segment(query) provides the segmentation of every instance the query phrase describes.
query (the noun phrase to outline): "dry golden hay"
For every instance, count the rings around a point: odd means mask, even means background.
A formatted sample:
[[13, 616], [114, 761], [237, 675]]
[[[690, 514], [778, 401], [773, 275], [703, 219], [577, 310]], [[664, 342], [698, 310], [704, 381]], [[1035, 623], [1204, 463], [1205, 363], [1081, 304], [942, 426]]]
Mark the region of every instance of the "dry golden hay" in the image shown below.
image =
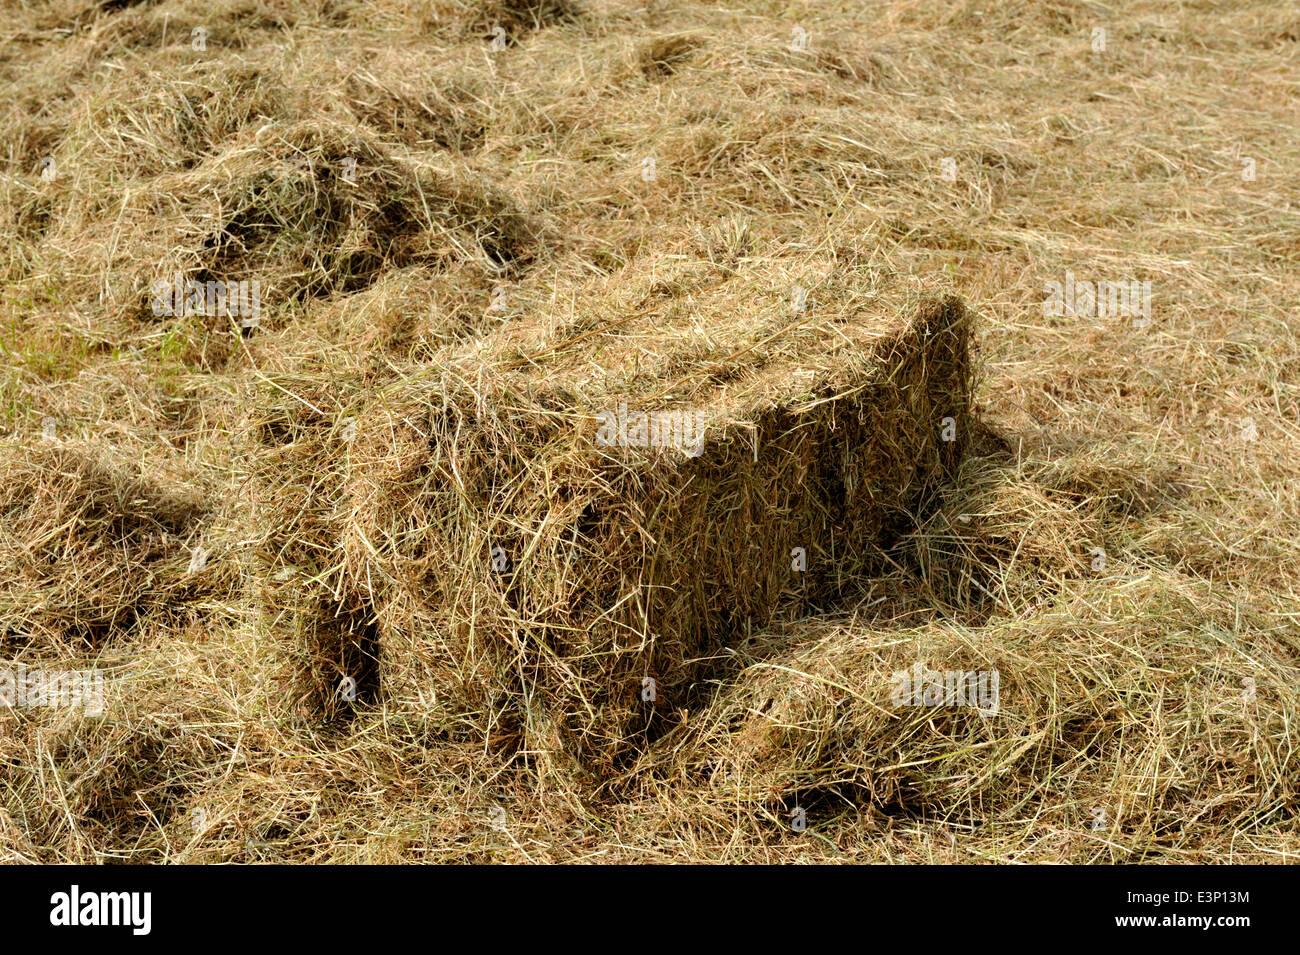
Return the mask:
[[303, 374], [263, 378], [239, 445], [249, 471], [228, 518], [242, 530], [252, 595], [264, 619], [257, 632], [273, 635], [269, 646], [258, 648], [264, 667], [275, 672], [283, 703], [291, 713], [307, 707], [311, 717], [327, 719], [338, 714], [339, 696], [334, 691], [345, 677], [360, 678], [361, 702], [370, 702], [369, 660], [374, 658], [353, 636], [366, 622], [344, 605], [338, 567], [331, 568], [341, 513], [341, 474], [337, 466], [341, 451], [342, 410], [338, 396], [355, 389], [356, 381]]
[[[385, 386], [355, 418], [353, 440], [333, 446], [349, 456], [346, 477], [323, 519], [336, 528], [345, 557], [321, 554], [313, 574], [352, 623], [372, 618], [363, 646], [379, 656], [367, 689], [410, 703], [431, 697], [438, 722], [464, 722], [504, 751], [520, 748], [607, 769], [675, 707], [685, 706], [719, 650], [774, 617], [834, 603], [863, 575], [884, 569], [884, 550], [958, 466], [967, 431], [969, 318], [959, 300], [876, 294], [866, 289], [867, 271], [824, 280], [805, 302], [781, 263], [699, 281], [688, 307], [669, 300], [617, 315], [603, 286], [576, 294], [568, 323], [529, 318], [505, 324], [473, 345], [450, 348], [434, 366]], [[330, 466], [321, 459], [310, 467], [315, 482]]]
[[[105, 671], [104, 716], [72, 707], [0, 706], [0, 859], [23, 862], [460, 861], [1265, 862], [1297, 859], [1300, 533], [1295, 422], [1299, 419], [1294, 134], [1294, 4], [1221, 4], [1193, 19], [1147, 2], [1106, 15], [1082, 3], [719, 5], [607, 0], [27, 0], [9, 6], [0, 53], [0, 355], [0, 630], [5, 668]], [[881, 284], [885, 276], [942, 276], [981, 317], [980, 427], [952, 415], [966, 455], [950, 484], [937, 404], [952, 396], [914, 388], [915, 303]], [[598, 415], [625, 402], [630, 410], [710, 412], [704, 452], [597, 445]], [[252, 335], [228, 315], [154, 313], [151, 286], [174, 275], [260, 284], [265, 314]], [[1001, 673], [1000, 711], [892, 704], [892, 674], [916, 666]], [[1151, 279], [1151, 322], [1044, 314], [1044, 281]], [[793, 284], [810, 289], [805, 328], [788, 309]], [[831, 475], [857, 490], [853, 510], [819, 483]], [[205, 572], [186, 571], [194, 544], [213, 548]], [[599, 775], [567, 778], [570, 749]]]
[[95, 647], [154, 618], [168, 617], [173, 624], [184, 615], [186, 604], [214, 587], [218, 577], [205, 566], [191, 566], [206, 508], [196, 490], [162, 486], [94, 450], [54, 438], [47, 443], [8, 450], [1, 463], [6, 477], [0, 492], [0, 635], [7, 648], [17, 644], [44, 653], [84, 642]]
[[[1294, 785], [1276, 770], [1289, 759], [1288, 724], [1296, 707], [1283, 620], [1263, 615], [1248, 622], [1255, 637], [1249, 656], [1231, 653], [1222, 642], [1240, 609], [1227, 599], [1207, 600], [1195, 585], [1176, 575], [1157, 574], [1117, 585], [1120, 598], [1088, 628], [1071, 606], [973, 628], [948, 620], [905, 630], [842, 617], [812, 619], [756, 636], [730, 661], [734, 673], [687, 725], [681, 725], [637, 769], [655, 769], [677, 794], [701, 786], [771, 819], [802, 806], [812, 823], [849, 809], [866, 808], [879, 820], [941, 817], [967, 825], [1002, 812], [1016, 814], [1032, 799], [1061, 828], [1089, 825], [1093, 807], [1107, 807], [1110, 828], [1157, 844], [1177, 841], [1190, 816], [1230, 831], [1257, 815], [1284, 812], [1294, 799]], [[918, 695], [922, 673], [926, 692], [979, 681], [962, 703]], [[1189, 755], [1177, 775], [1157, 771], [1174, 753]], [[1156, 673], [1133, 664], [1140, 652], [1162, 660]], [[1258, 683], [1267, 706], [1240, 691]], [[1073, 584], [1082, 595], [1093, 596], [1090, 582]], [[1099, 649], [1098, 633], [1112, 646]], [[1223, 778], [1239, 781], [1224, 790]]]
[[479, 0], [463, 21], [467, 32], [481, 34], [500, 26], [505, 33], [507, 43], [514, 42], [516, 34], [541, 29], [547, 26], [577, 22], [582, 16], [581, 8], [570, 0]]
[[[435, 272], [456, 270], [466, 261], [481, 261], [506, 274], [527, 266], [545, 235], [545, 226], [484, 177], [456, 169], [430, 170], [401, 159], [364, 127], [318, 121], [267, 125], [232, 136], [219, 153], [159, 175], [156, 188], [126, 195], [112, 227], [96, 219], [94, 210], [83, 208], [53, 225], [50, 259], [41, 266], [67, 275], [68, 296], [95, 312], [95, 337], [114, 343], [146, 341], [164, 324], [175, 331], [183, 358], [211, 372], [239, 352], [238, 321], [221, 310], [185, 312], [177, 308], [186, 294], [167, 292], [188, 282], [258, 282], [257, 309], [269, 312], [261, 328], [274, 331], [291, 319], [284, 313], [312, 300], [366, 290], [396, 268], [420, 267]], [[74, 263], [88, 254], [80, 243], [102, 250], [107, 258], [95, 261], [112, 277], [105, 286]], [[89, 159], [111, 169], [140, 162], [127, 153]], [[43, 221], [45, 197], [17, 215]], [[110, 231], [125, 236], [120, 242], [106, 240]]]

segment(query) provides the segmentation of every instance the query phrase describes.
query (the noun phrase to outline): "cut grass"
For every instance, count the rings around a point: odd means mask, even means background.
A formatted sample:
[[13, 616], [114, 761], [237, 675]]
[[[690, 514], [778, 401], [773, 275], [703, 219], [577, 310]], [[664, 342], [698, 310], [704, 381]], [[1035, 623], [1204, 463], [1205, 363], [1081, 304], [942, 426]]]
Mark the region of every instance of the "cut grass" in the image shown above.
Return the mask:
[[[1297, 584], [1300, 579], [1297, 280], [1296, 4], [1052, 3], [714, 5], [626, 2], [176, 0], [136, 3], [22, 2], [0, 28], [0, 324], [6, 367], [0, 424], [0, 667], [106, 671], [105, 719], [56, 708], [0, 709], [0, 857], [17, 861], [1279, 862], [1297, 857]], [[623, 403], [713, 412], [702, 456], [595, 444], [596, 415]], [[248, 336], [230, 316], [154, 316], [148, 288], [177, 271], [194, 278], [262, 280], [264, 317]], [[1151, 280], [1152, 322], [1044, 315], [1045, 285], [1069, 271], [1086, 280]], [[929, 669], [1000, 672], [998, 713], [893, 705], [894, 674], [919, 663]], [[976, 319], [970, 362], [915, 327], [921, 300], [951, 289]], [[810, 559], [799, 581], [786, 572], [796, 544]], [[794, 285], [809, 292], [805, 314], [789, 310]], [[188, 570], [194, 546], [210, 551], [205, 570]], [[951, 414], [960, 442], [937, 439]]]

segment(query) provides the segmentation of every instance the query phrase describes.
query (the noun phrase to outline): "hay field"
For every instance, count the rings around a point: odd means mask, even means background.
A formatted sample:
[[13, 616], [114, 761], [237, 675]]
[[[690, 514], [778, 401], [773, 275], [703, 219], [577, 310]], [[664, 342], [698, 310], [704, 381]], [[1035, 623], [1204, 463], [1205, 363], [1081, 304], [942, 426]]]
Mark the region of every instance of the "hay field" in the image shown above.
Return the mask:
[[[11, 862], [496, 862], [1271, 863], [1297, 858], [1300, 789], [1300, 389], [1300, 3], [992, 0], [700, 4], [677, 0], [2, 0], [0, 79], [0, 859]], [[995, 706], [898, 696], [899, 673], [996, 674]], [[93, 672], [102, 680], [102, 712], [39, 692], [17, 700], [17, 675]]]

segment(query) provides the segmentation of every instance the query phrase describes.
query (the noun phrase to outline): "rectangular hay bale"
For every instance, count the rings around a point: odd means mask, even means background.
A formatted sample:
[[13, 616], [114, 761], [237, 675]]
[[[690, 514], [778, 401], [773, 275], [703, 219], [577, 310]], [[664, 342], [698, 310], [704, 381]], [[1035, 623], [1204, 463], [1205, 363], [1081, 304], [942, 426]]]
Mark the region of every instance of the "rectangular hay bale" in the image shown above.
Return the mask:
[[884, 566], [883, 550], [958, 465], [968, 429], [969, 318], [959, 299], [886, 298], [833, 289], [792, 310], [778, 280], [762, 274], [723, 281], [693, 293], [689, 302], [648, 307], [642, 315], [594, 314], [584, 306], [564, 329], [523, 321], [506, 324], [482, 342], [452, 350], [443, 365], [384, 390], [361, 417], [349, 472], [350, 519], [344, 533], [346, 571], [377, 617], [383, 681], [393, 698], [434, 704], [444, 725], [460, 725], [502, 747], [558, 755], [591, 769], [612, 769], [674, 712], [686, 707], [732, 645], [777, 616], [831, 607]]

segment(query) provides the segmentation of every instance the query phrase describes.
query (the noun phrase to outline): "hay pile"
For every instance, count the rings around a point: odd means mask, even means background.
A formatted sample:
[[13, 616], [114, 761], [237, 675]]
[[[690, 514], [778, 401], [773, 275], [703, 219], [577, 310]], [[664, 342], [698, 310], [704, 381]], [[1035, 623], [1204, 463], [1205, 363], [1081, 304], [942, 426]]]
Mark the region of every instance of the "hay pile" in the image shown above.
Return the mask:
[[164, 484], [141, 476], [129, 463], [59, 439], [57, 433], [26, 449], [7, 452], [3, 460], [5, 479], [0, 490], [0, 605], [3, 622], [0, 638], [7, 653], [22, 649], [82, 651], [99, 647], [111, 636], [128, 634], [134, 629], [161, 622], [183, 627], [198, 617], [192, 605], [211, 587], [215, 576], [192, 558], [199, 543], [198, 528], [207, 510], [198, 488]]
[[[1123, 862], [1166, 851], [1189, 859], [1231, 851], [1231, 835], [1259, 819], [1291, 816], [1298, 792], [1287, 779], [1296, 697], [1285, 687], [1294, 676], [1293, 643], [1283, 620], [1252, 617], [1249, 657], [1230, 651], [1228, 633], [1241, 624], [1230, 601], [1210, 599], [1170, 574], [1124, 584], [1110, 609], [1083, 627], [1075, 610], [1054, 607], [1024, 619], [975, 628], [942, 619], [912, 628], [856, 616], [827, 617], [766, 631], [735, 650], [734, 672], [687, 726], [678, 726], [642, 764], [641, 799], [625, 797], [627, 813], [646, 812], [667, 830], [686, 825], [714, 837], [734, 829], [736, 814], [765, 820], [773, 838], [801, 808], [811, 829], [875, 839], [887, 855], [912, 833], [941, 833], [936, 852], [962, 858], [961, 845], [979, 845], [970, 858], [1072, 858], [1094, 862]], [[898, 675], [919, 665], [925, 670], [1000, 674], [996, 708], [897, 706]], [[678, 804], [729, 808], [699, 815], [662, 808]], [[1221, 779], [1254, 779], [1255, 785], [1224, 790]], [[1143, 660], [1159, 660], [1159, 673], [1140, 677]], [[1035, 807], [1032, 828], [1024, 807]], [[1075, 584], [1079, 602], [1089, 592]], [[1157, 771], [1176, 762], [1177, 772]]]

